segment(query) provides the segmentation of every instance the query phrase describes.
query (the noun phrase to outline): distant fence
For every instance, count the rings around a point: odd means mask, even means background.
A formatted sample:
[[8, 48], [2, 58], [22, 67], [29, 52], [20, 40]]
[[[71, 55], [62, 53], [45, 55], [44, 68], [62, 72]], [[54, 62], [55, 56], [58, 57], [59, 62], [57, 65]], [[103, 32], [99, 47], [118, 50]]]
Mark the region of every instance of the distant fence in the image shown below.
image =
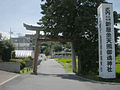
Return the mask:
[[72, 56], [68, 55], [67, 56], [63, 55], [62, 55], [54, 55], [54, 58], [70, 58], [71, 60]]
[[20, 63], [16, 62], [0, 62], [0, 70], [3, 70], [11, 72], [18, 72], [19, 74], [20, 70]]
[[52, 57], [57, 58], [72, 58], [72, 53], [70, 52], [55, 52], [54, 56]]

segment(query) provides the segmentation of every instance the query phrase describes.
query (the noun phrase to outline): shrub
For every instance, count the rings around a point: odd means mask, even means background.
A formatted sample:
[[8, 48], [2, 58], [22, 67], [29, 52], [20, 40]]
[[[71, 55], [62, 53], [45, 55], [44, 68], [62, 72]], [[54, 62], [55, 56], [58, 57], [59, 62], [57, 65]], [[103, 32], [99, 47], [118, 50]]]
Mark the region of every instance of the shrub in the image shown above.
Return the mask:
[[15, 57], [15, 51], [12, 51], [11, 54], [11, 59], [14, 59]]
[[17, 57], [17, 59], [25, 59], [25, 57]]
[[25, 57], [24, 60], [25, 61], [29, 61], [34, 59], [30, 56], [29, 57]]
[[31, 60], [32, 60], [34, 59], [30, 56], [27, 57]]
[[20, 69], [23, 69], [24, 68], [26, 64], [25, 61], [24, 61], [21, 59], [10, 59], [11, 62], [19, 62], [20, 64]]
[[45, 53], [46, 56], [49, 56], [51, 52], [50, 51], [49, 49], [45, 49], [44, 53]]

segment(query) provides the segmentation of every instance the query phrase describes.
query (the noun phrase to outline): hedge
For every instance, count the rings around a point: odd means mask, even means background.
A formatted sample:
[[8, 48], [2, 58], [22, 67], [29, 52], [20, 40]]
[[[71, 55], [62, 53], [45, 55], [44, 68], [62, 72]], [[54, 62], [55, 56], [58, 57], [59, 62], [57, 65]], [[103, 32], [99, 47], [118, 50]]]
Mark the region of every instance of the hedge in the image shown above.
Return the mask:
[[11, 62], [19, 62], [20, 64], [20, 69], [23, 69], [24, 68], [26, 64], [25, 61], [24, 61], [21, 59], [10, 59]]

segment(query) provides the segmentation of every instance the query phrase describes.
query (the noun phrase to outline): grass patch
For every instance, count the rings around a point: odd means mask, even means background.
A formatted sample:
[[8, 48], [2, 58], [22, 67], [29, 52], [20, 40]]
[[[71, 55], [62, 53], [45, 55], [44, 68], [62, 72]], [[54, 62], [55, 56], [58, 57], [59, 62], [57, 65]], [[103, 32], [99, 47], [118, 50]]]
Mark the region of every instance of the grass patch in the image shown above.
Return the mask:
[[57, 60], [64, 68], [65, 69], [68, 71], [72, 72], [72, 59], [60, 59], [60, 58]]
[[120, 57], [116, 57], [116, 62], [120, 62]]
[[60, 62], [67, 63], [71, 63], [72, 61], [72, 59], [60, 59], [59, 57], [58, 61]]
[[29, 74], [33, 72], [33, 68], [25, 67], [24, 69], [20, 70], [20, 74]]
[[116, 64], [115, 66], [115, 70], [117, 74], [118, 72], [120, 75], [120, 64]]
[[120, 74], [120, 57], [116, 57], [115, 62], [116, 60], [115, 69], [116, 73]]
[[[57, 60], [64, 68], [65, 69], [68, 71], [72, 72], [72, 59], [62, 59], [58, 58]], [[78, 59], [76, 59], [76, 64], [77, 68], [75, 69], [78, 69], [78, 65], [77, 62], [78, 64]]]

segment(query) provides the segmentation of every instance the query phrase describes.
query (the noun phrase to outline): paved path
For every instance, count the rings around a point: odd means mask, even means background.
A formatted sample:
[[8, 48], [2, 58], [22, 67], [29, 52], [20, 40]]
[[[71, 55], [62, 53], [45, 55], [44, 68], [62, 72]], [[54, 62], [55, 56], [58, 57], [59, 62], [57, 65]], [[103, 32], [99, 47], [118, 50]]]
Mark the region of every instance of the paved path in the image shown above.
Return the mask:
[[22, 75], [1, 86], [0, 85], [0, 90], [120, 90], [120, 84], [105, 83], [101, 83], [92, 81], [89, 81], [81, 79], [77, 76], [75, 76], [75, 75], [64, 70], [61, 65], [54, 60], [49, 60], [42, 62], [40, 66], [38, 68], [38, 75]]

